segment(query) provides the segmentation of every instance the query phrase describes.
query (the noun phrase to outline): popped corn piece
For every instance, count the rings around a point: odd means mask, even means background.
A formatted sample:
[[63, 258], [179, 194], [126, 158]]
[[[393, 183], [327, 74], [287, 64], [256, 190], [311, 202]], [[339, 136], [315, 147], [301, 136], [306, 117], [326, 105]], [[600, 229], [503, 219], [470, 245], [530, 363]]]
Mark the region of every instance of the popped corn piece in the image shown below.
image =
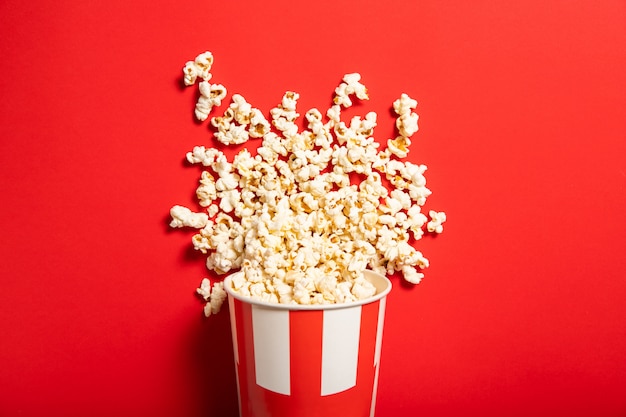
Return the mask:
[[229, 107], [233, 110], [234, 118], [237, 123], [245, 125], [249, 124], [251, 116], [252, 110], [252, 106], [246, 101], [244, 97], [239, 94], [233, 94], [232, 98], [232, 102]]
[[365, 279], [361, 276], [355, 281], [352, 287], [351, 292], [357, 300], [363, 300], [373, 296], [376, 294], [376, 289], [374, 285]]
[[188, 86], [195, 84], [200, 72], [194, 61], [188, 61], [183, 68], [183, 80], [185, 85]]
[[329, 108], [326, 114], [329, 119], [334, 123], [339, 123], [340, 121], [341, 109], [340, 105], [336, 104]]
[[396, 218], [394, 216], [390, 215], [380, 215], [382, 216], [378, 216], [378, 223], [382, 225], [385, 225], [389, 227], [395, 227], [397, 222]]
[[249, 283], [246, 279], [245, 275], [241, 273], [232, 274], [231, 283], [234, 289], [237, 291], [244, 287], [248, 287]]
[[262, 282], [256, 282], [251, 284], [250, 283], [249, 290], [252, 298], [261, 299], [263, 299], [265, 293], [266, 295], [267, 291], [265, 284]]
[[349, 74], [346, 74], [343, 79], [347, 83], [348, 87], [347, 90], [349, 94], [355, 94], [359, 99], [364, 100], [370, 99], [369, 98], [366, 87], [360, 83], [361, 77], [360, 73], [353, 73]]
[[206, 317], [209, 317], [210, 315], [219, 313], [222, 307], [227, 296], [227, 294], [224, 288], [224, 282], [214, 282], [211, 292], [209, 301], [205, 304], [204, 309], [204, 313]]
[[364, 100], [370, 99], [369, 98], [366, 87], [360, 83], [361, 75], [357, 73], [350, 73], [352, 74], [347, 74], [343, 77], [343, 81], [335, 90], [334, 104], [346, 107], [350, 107], [352, 104], [352, 100], [350, 99], [350, 95], [356, 95], [359, 99]]
[[393, 102], [393, 106], [394, 110], [399, 117], [396, 120], [396, 126], [401, 136], [409, 137], [418, 131], [418, 122], [419, 116], [411, 110], [417, 107], [417, 101], [410, 98], [407, 94], [403, 93], [400, 98]]
[[415, 113], [406, 113], [399, 116], [396, 120], [396, 126], [401, 136], [408, 138], [418, 131], [418, 124], [419, 116]]
[[388, 139], [387, 143], [389, 151], [394, 155], [400, 158], [404, 158], [408, 155], [409, 149], [411, 142], [406, 136], [398, 136], [395, 140]]
[[208, 214], [210, 218], [214, 217], [218, 214], [219, 210], [219, 206], [215, 204], [211, 204], [207, 209]]
[[335, 96], [333, 102], [337, 105], [347, 107], [345, 108], [352, 106], [352, 102], [347, 91], [348, 87], [347, 83], [341, 83], [335, 90]]
[[234, 112], [232, 108], [228, 107], [224, 112], [223, 116], [217, 116], [213, 117], [210, 121], [211, 125], [221, 131], [229, 130], [231, 123], [234, 123]]
[[417, 165], [410, 162], [405, 162], [403, 167], [400, 168], [399, 172], [401, 176], [415, 186], [422, 187], [426, 185], [426, 180], [423, 174], [427, 169], [426, 165]]
[[335, 276], [325, 274], [315, 281], [315, 288], [317, 292], [324, 295], [324, 298], [329, 301], [334, 301], [334, 292], [336, 288], [337, 284], [337, 280]]
[[[214, 177], [207, 171], [203, 171], [201, 175], [200, 184], [196, 190], [196, 195], [198, 199], [199, 204], [203, 207], [207, 207], [212, 205], [213, 201], [217, 199], [217, 191]], [[213, 217], [216, 213], [209, 213], [209, 217]]]
[[192, 238], [192, 242], [195, 250], [198, 250], [204, 254], [206, 254], [214, 248], [209, 237], [212, 233], [213, 229], [213, 222], [209, 221], [205, 227], [199, 231], [201, 233], [195, 234]]
[[334, 299], [339, 303], [344, 303], [354, 301], [356, 300], [354, 296], [351, 291], [351, 283], [347, 281], [342, 281], [338, 283], [333, 292]]
[[234, 144], [240, 144], [244, 143], [248, 141], [250, 136], [246, 125], [230, 124], [228, 128], [225, 129], [221, 128], [215, 133], [215, 137], [222, 143], [227, 145]]
[[195, 146], [192, 151], [186, 154], [186, 158], [188, 162], [193, 164], [200, 163], [205, 166], [211, 166], [219, 156], [223, 157], [224, 156], [222, 152], [216, 149], [212, 148], [207, 149], [203, 146]]
[[195, 58], [194, 63], [198, 71], [199, 76], [207, 82], [211, 77], [210, 71], [214, 60], [212, 53], [207, 51], [200, 54]]
[[317, 108], [313, 108], [306, 112], [305, 117], [308, 122], [308, 128], [312, 130], [313, 133], [317, 133], [321, 129], [323, 129], [322, 114]]
[[310, 287], [311, 281], [305, 278], [301, 278], [303, 279], [296, 280], [293, 285], [293, 293], [292, 298], [299, 304], [307, 305], [311, 303], [311, 289]]
[[270, 133], [271, 125], [263, 115], [259, 109], [255, 108], [251, 110], [249, 132], [249, 136], [253, 138], [261, 138]]
[[279, 302], [283, 304], [287, 304], [292, 303], [293, 299], [293, 287], [284, 282], [283, 280], [275, 276], [272, 281], [275, 292], [278, 297]]
[[192, 212], [189, 208], [179, 205], [175, 205], [170, 209], [170, 213], [172, 220], [170, 223], [170, 227], [178, 228], [183, 227], [203, 228], [207, 224], [208, 220], [208, 215], [205, 213], [200, 213]]
[[400, 98], [393, 102], [393, 107], [396, 114], [399, 115], [405, 114], [410, 112], [417, 107], [417, 101], [409, 97], [406, 93], [402, 93]]
[[446, 216], [445, 212], [438, 212], [430, 209], [429, 214], [431, 218], [427, 225], [427, 229], [429, 232], [442, 233], [443, 229], [443, 224], [446, 220]]
[[407, 193], [402, 190], [397, 189], [393, 189], [389, 194], [389, 195], [394, 201], [399, 203], [402, 210], [409, 210], [412, 206], [412, 202], [410, 197]]
[[404, 265], [401, 270], [404, 278], [407, 282], [414, 284], [417, 284], [423, 279], [424, 275], [423, 273], [416, 271], [418, 270], [414, 267], [409, 265]]
[[220, 200], [219, 207], [223, 212], [228, 213], [234, 211], [236, 206], [241, 202], [241, 196], [240, 191], [236, 189], [231, 189], [233, 190], [228, 190], [220, 192]]
[[272, 123], [274, 127], [283, 133], [286, 138], [295, 139], [298, 132], [298, 127], [295, 123], [290, 121], [283, 117], [278, 117], [273, 119]]
[[198, 120], [203, 121], [207, 119], [214, 106], [220, 106], [227, 93], [226, 88], [219, 84], [211, 84], [207, 81], [202, 81], [199, 85], [200, 96], [196, 104], [195, 111], [195, 115]]
[[208, 301], [210, 297], [211, 293], [211, 283], [209, 279], [208, 278], [204, 278], [201, 283], [201, 286], [196, 290], [199, 295], [206, 301]]
[[374, 129], [377, 125], [377, 114], [374, 112], [370, 112], [366, 114], [366, 118], [362, 120], [356, 115], [352, 120], [351, 124], [351, 128], [361, 135], [369, 137], [373, 135]]
[[230, 174], [233, 170], [233, 165], [229, 162], [224, 154], [220, 152], [216, 157], [214, 161], [211, 165], [211, 168], [222, 178]]
[[215, 183], [215, 189], [219, 192], [229, 191], [236, 190], [239, 184], [240, 176], [234, 173], [229, 171], [223, 171], [219, 179]]
[[299, 98], [299, 94], [295, 92], [289, 91], [284, 94], [284, 95], [281, 101], [280, 108], [290, 117], [286, 117], [291, 121], [295, 120], [298, 116], [297, 112], [296, 114], [297, 101]]
[[419, 206], [423, 206], [426, 203], [427, 197], [431, 195], [431, 191], [427, 188], [422, 186], [416, 186], [412, 184], [408, 184], [407, 189], [412, 200], [416, 202]]
[[398, 200], [394, 195], [389, 195], [384, 198], [384, 204], [379, 207], [382, 212], [394, 215], [398, 212], [404, 208], [403, 202]]
[[289, 91], [284, 94], [280, 104], [276, 107], [270, 110], [270, 113], [272, 117], [272, 123], [278, 130], [282, 132], [286, 138], [295, 138], [298, 133], [298, 125], [294, 122], [299, 116], [296, 110], [297, 102], [299, 98], [299, 94], [294, 92]]
[[217, 274], [222, 275], [240, 267], [241, 265], [241, 257], [232, 247], [232, 243], [223, 242], [215, 247], [215, 252], [211, 253], [207, 259], [206, 264], [208, 269], [216, 272]]
[[249, 124], [252, 113], [251, 107], [241, 95], [234, 94], [232, 103], [225, 111], [223, 116], [215, 117], [211, 118], [211, 125], [217, 129], [214, 135], [217, 140], [227, 145], [232, 144], [240, 144], [245, 142], [249, 139], [250, 135], [248, 131]]

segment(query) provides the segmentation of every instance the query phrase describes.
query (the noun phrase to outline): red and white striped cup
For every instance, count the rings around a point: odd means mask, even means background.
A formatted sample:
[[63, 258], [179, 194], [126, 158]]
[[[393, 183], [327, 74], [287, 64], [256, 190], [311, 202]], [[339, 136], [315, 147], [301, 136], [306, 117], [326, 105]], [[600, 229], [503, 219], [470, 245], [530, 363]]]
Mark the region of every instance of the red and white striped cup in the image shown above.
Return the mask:
[[240, 417], [335, 417], [374, 417], [386, 298], [391, 289], [391, 283], [385, 276], [365, 270], [365, 277], [377, 287], [377, 294], [369, 299], [351, 303], [313, 306], [272, 304], [253, 300], [234, 293], [231, 287], [231, 276], [225, 279], [225, 288], [228, 294], [239, 400]]

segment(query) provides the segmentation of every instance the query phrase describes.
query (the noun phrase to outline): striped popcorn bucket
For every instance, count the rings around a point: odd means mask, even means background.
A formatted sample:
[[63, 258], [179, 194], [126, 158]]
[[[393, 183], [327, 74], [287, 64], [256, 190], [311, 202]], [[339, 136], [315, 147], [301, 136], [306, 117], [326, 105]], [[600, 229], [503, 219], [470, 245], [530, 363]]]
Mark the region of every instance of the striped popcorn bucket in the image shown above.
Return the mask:
[[374, 417], [386, 298], [392, 284], [385, 276], [365, 270], [365, 277], [377, 287], [377, 295], [364, 301], [340, 304], [308, 306], [265, 303], [235, 294], [231, 288], [230, 276], [224, 281], [228, 295], [237, 379], [240, 417], [370, 417]]

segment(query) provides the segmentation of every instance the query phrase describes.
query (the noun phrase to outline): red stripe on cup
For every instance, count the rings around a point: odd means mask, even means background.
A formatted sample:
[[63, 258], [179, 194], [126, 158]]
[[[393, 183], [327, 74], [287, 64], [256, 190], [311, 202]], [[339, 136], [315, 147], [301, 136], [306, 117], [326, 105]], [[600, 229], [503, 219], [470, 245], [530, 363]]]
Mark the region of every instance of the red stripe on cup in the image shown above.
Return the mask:
[[321, 363], [319, 359], [322, 355], [322, 337], [323, 311], [290, 311], [290, 326], [292, 334], [291, 341], [291, 366], [293, 379], [292, 388], [292, 395], [304, 403], [309, 400], [318, 397], [321, 384]]

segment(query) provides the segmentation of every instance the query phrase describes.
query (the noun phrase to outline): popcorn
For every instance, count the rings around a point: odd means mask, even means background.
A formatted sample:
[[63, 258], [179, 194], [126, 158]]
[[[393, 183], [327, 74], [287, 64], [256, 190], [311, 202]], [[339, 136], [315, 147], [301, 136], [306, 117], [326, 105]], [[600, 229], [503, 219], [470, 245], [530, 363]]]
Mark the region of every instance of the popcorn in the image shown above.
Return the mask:
[[402, 267], [402, 273], [405, 279], [409, 282], [413, 284], [417, 284], [423, 279], [424, 275], [423, 273], [417, 271], [415, 267], [407, 265], [406, 265]]
[[198, 77], [199, 77], [206, 81], [210, 80], [212, 76], [210, 70], [213, 63], [213, 57], [212, 53], [207, 51], [197, 56], [194, 61], [188, 61], [183, 68], [184, 78], [184, 84], [187, 86], [194, 85]]
[[410, 113], [412, 109], [415, 109], [418, 104], [416, 100], [410, 98], [407, 94], [403, 93], [400, 98], [393, 102], [393, 108], [396, 114], [401, 115], [405, 114]]
[[349, 96], [355, 94], [359, 99], [364, 100], [370, 99], [369, 98], [366, 87], [360, 83], [361, 75], [357, 73], [350, 74], [346, 74], [343, 78], [343, 81], [335, 90], [334, 104], [341, 106], [348, 107], [352, 106], [352, 101]]
[[193, 164], [200, 163], [205, 166], [209, 166], [213, 165], [215, 161], [218, 157], [223, 156], [222, 152], [216, 149], [211, 148], [207, 149], [203, 146], [195, 146], [192, 151], [187, 153], [186, 156], [187, 161]]
[[396, 126], [401, 136], [408, 138], [418, 131], [418, 122], [419, 116], [411, 111], [411, 110], [416, 108], [417, 104], [416, 100], [412, 99], [406, 94], [403, 93], [400, 98], [393, 103], [394, 111], [400, 116], [396, 121]]
[[418, 131], [418, 115], [415, 113], [406, 113], [401, 115], [397, 120], [396, 125], [401, 136], [407, 138], [411, 136]]
[[[358, 73], [346, 74], [335, 91], [331, 105], [325, 113], [315, 108], [305, 111], [306, 129], [300, 129], [297, 92], [287, 91], [278, 105], [269, 112], [269, 120], [240, 94], [234, 94], [223, 115], [210, 117], [214, 107], [220, 106], [227, 90], [221, 84], [209, 84], [213, 55], [207, 51], [183, 67], [185, 85], [197, 84], [201, 95], [194, 110], [199, 120], [208, 120], [216, 139], [226, 145], [239, 145], [256, 138], [261, 141], [254, 156], [247, 148], [241, 149], [230, 162], [222, 151], [198, 146], [186, 154], [187, 162], [204, 166], [196, 193], [199, 205], [205, 212], [196, 213], [181, 205], [171, 208], [171, 227], [193, 227], [200, 230], [191, 238], [194, 248], [207, 255], [206, 266], [220, 276], [239, 269], [242, 273], [232, 275], [232, 288], [240, 295], [267, 302], [304, 305], [353, 302], [371, 297], [377, 292], [374, 286], [363, 278], [363, 270], [368, 269], [384, 274], [401, 273], [406, 281], [416, 284], [421, 281], [430, 262], [409, 242], [421, 239], [425, 233], [442, 233], [445, 212], [430, 210], [428, 218], [421, 210], [431, 192], [426, 186], [425, 166], [401, 160], [408, 155], [412, 135], [418, 131], [417, 101], [403, 93], [393, 104], [398, 134], [382, 151], [373, 136], [378, 120], [375, 112], [342, 121], [342, 108], [351, 107], [354, 98], [368, 101], [369, 95]], [[217, 314], [225, 298], [223, 282], [204, 279], [197, 291], [206, 303], [204, 315]]]
[[427, 225], [428, 232], [442, 233], [443, 229], [442, 223], [446, 221], [446, 214], [443, 212], [437, 212], [433, 210], [430, 210], [429, 214], [431, 218]]
[[211, 77], [210, 71], [214, 60], [212, 53], [208, 51], [200, 54], [195, 58], [194, 63], [199, 73], [199, 75], [203, 80], [208, 81]]
[[407, 137], [403, 136], [399, 136], [393, 140], [388, 140], [387, 144], [390, 152], [394, 155], [400, 158], [404, 158], [408, 155], [409, 149], [411, 142]]
[[208, 215], [204, 213], [197, 213], [193, 212], [185, 206], [176, 205], [171, 208], [170, 213], [172, 220], [169, 226], [177, 228], [184, 227], [203, 228], [207, 223], [208, 219]]
[[226, 89], [221, 84], [211, 84], [206, 81], [202, 81], [199, 85], [200, 96], [196, 104], [195, 111], [195, 115], [198, 120], [203, 121], [207, 119], [209, 114], [214, 106], [220, 106], [227, 93]]
[[184, 76], [183, 80], [185, 85], [187, 86], [194, 85], [199, 75], [199, 70], [196, 65], [194, 61], [188, 61], [185, 65], [183, 69]]
[[216, 282], [211, 286], [210, 279], [204, 278], [201, 283], [201, 286], [195, 291], [202, 297], [206, 303], [204, 309], [205, 316], [209, 316], [212, 314], [217, 314], [221, 309], [227, 295], [226, 290], [225, 292], [223, 282]]
[[[200, 184], [196, 190], [196, 195], [198, 199], [199, 204], [204, 207], [211, 206], [213, 202], [217, 199], [217, 190], [215, 180], [213, 176], [207, 171], [203, 171], [201, 175]], [[208, 215], [212, 218], [216, 213]]]

